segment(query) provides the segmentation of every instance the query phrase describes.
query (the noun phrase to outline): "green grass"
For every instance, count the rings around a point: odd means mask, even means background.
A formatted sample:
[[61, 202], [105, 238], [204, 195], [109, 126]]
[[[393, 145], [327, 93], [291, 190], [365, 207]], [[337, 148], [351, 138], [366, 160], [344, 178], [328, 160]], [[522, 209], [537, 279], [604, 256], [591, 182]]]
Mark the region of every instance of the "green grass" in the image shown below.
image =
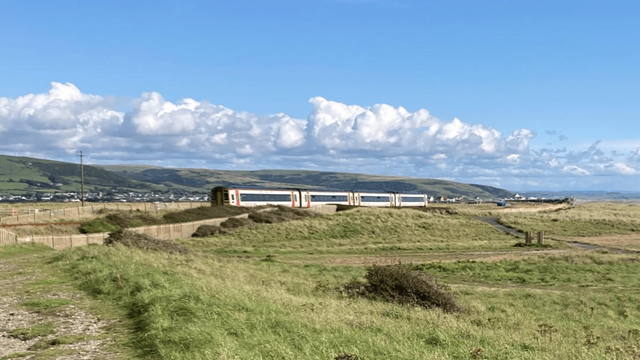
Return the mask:
[[434, 262], [422, 264], [417, 267], [428, 273], [441, 277], [476, 283], [520, 284], [553, 286], [558, 285], [570, 285], [587, 287], [611, 287], [615, 289], [621, 284], [633, 288], [640, 288], [640, 261], [640, 256], [627, 256], [591, 254], [587, 255], [568, 255], [562, 256], [550, 255], [518, 260], [502, 260], [494, 262], [463, 261], [449, 262]]
[[[504, 278], [484, 278], [481, 274], [493, 272], [477, 266], [485, 286], [470, 285], [477, 278], [460, 274], [461, 279], [444, 278], [468, 311], [457, 315], [360, 299], [346, 298], [333, 289], [353, 277], [360, 277], [365, 273], [362, 267], [298, 266], [277, 262], [150, 253], [118, 246], [77, 248], [60, 254], [55, 261], [73, 274], [82, 289], [103, 300], [113, 302], [127, 311], [135, 323], [134, 346], [142, 351], [143, 356], [167, 359], [245, 358], [280, 359], [330, 359], [342, 352], [354, 353], [365, 359], [470, 358], [481, 348], [485, 357], [493, 359], [554, 359], [567, 358], [600, 359], [615, 351], [630, 357], [640, 344], [636, 333], [640, 327], [640, 293], [629, 277], [617, 273], [632, 274], [635, 268], [624, 268], [625, 260], [616, 261], [616, 255], [602, 256], [608, 260], [612, 278], [607, 289], [576, 287], [560, 290], [544, 290]], [[574, 262], [555, 257], [529, 264], [531, 274], [551, 266], [561, 270], [590, 274], [579, 266], [593, 267], [602, 266], [578, 257]], [[593, 279], [598, 279], [600, 271], [591, 271]], [[538, 284], [533, 276], [529, 283]]]
[[[486, 224], [464, 215], [450, 215], [405, 209], [400, 210], [390, 209], [360, 208], [330, 216], [314, 218], [302, 221], [295, 221], [267, 226], [259, 225], [239, 229], [230, 235], [217, 235], [211, 238], [182, 240], [181, 243], [198, 251], [205, 251], [221, 254], [249, 254], [264, 255], [268, 253], [285, 254], [304, 254], [311, 252], [318, 254], [373, 254], [407, 252], [417, 252], [496, 251], [494, 250], [519, 251], [512, 246], [519, 240], [515, 237], [501, 232]], [[559, 243], [554, 247], [563, 247]]]
[[29, 327], [16, 329], [11, 332], [10, 336], [24, 340], [29, 340], [37, 337], [41, 337], [53, 334], [55, 331], [53, 324], [49, 323], [42, 324], [36, 325]]
[[35, 243], [25, 243], [27, 244], [0, 246], [0, 259], [4, 259], [14, 257], [23, 256], [29, 254], [33, 254], [51, 252], [55, 250], [47, 246], [41, 244]]
[[[54, 278], [32, 284], [30, 291], [57, 286], [55, 278], [67, 278], [105, 307], [117, 308], [132, 324], [131, 331], [122, 343], [132, 347], [140, 358], [171, 359], [330, 359], [341, 353], [355, 354], [362, 359], [631, 359], [640, 349], [640, 256], [575, 252], [554, 242], [551, 250], [565, 253], [549, 254], [513, 246], [520, 239], [504, 234], [464, 213], [431, 213], [412, 210], [360, 209], [330, 216], [240, 228], [230, 235], [182, 240], [193, 252], [186, 254], [145, 251], [118, 245], [79, 247], [51, 254], [35, 254], [50, 259], [48, 268], [60, 271]], [[381, 259], [390, 254], [410, 254], [421, 259], [414, 267], [436, 276], [445, 289], [449, 288], [466, 311], [459, 313], [397, 305], [365, 298], [350, 298], [338, 289], [353, 279], [363, 280], [365, 266], [331, 266], [316, 262], [320, 253], [323, 260], [351, 256], [363, 256]], [[482, 262], [474, 261], [432, 262], [442, 254], [455, 258], [494, 255], [508, 259]], [[577, 224], [589, 216], [574, 213]], [[619, 219], [632, 219], [634, 215], [620, 214]], [[54, 346], [44, 351], [61, 350]]]
[[617, 203], [588, 203], [557, 211], [534, 213], [506, 213], [500, 215], [500, 222], [505, 225], [521, 231], [544, 231], [551, 236], [570, 237], [586, 237], [616, 234], [631, 234], [640, 233], [640, 205], [636, 205]]
[[30, 300], [22, 303], [21, 305], [28, 308], [35, 309], [47, 309], [67, 305], [71, 303], [71, 301], [66, 299], [59, 299], [53, 298], [51, 299], [44, 299]]

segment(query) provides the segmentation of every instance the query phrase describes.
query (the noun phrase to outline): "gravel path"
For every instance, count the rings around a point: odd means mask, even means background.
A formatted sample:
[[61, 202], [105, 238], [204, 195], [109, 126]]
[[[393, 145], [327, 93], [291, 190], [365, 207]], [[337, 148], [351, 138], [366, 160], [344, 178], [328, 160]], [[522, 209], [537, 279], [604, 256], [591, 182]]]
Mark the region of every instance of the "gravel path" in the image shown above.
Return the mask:
[[[109, 341], [109, 336], [105, 332], [105, 327], [115, 322], [115, 320], [106, 320], [92, 314], [81, 306], [86, 295], [80, 293], [64, 291], [67, 286], [63, 284], [52, 286], [62, 291], [50, 292], [50, 287], [35, 287], [31, 290], [28, 285], [38, 280], [46, 280], [46, 275], [37, 275], [37, 270], [24, 268], [25, 263], [15, 259], [0, 260], [0, 357], [18, 353], [22, 355], [19, 359], [35, 359], [46, 354], [46, 358], [75, 360], [84, 359], [112, 359], [119, 356], [102, 346]], [[47, 300], [49, 299], [69, 300], [69, 304], [42, 309], [34, 309], [22, 305], [29, 300]], [[13, 333], [17, 330], [44, 325], [49, 325], [51, 329], [48, 334], [32, 337]], [[61, 342], [61, 338], [67, 340]]]

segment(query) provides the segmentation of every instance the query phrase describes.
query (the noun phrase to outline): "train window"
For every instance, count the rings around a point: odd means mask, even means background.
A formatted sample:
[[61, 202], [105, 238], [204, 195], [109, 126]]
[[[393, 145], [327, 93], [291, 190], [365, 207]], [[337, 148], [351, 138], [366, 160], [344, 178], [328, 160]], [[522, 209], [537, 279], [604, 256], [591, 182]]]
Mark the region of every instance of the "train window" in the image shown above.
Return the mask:
[[291, 195], [289, 194], [284, 195], [278, 194], [240, 194], [240, 200], [244, 202], [246, 201], [251, 202], [272, 202], [276, 201], [285, 202], [291, 202]]
[[231, 200], [234, 201], [235, 201], [235, 197], [234, 194], [231, 194]]
[[298, 202], [298, 198], [297, 194], [294, 195], [295, 201], [296, 202]]
[[229, 195], [228, 191], [224, 191], [223, 196], [223, 200], [226, 202], [230, 201], [229, 200]]
[[362, 203], [363, 202], [386, 202], [390, 200], [386, 198], [378, 196], [366, 196], [362, 195], [360, 199]]
[[422, 197], [403, 197], [402, 200], [404, 202], [424, 202], [424, 198]]
[[311, 195], [311, 201], [316, 202], [347, 202], [348, 200], [347, 196], [326, 195]]

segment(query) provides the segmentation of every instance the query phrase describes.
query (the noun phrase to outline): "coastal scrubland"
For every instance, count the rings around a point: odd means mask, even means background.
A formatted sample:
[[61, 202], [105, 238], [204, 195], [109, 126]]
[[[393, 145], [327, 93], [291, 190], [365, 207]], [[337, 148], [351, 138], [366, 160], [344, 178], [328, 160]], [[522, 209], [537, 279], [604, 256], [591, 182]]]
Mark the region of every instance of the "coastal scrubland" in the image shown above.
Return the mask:
[[[313, 216], [282, 223], [250, 224], [225, 234], [183, 240], [176, 244], [188, 251], [167, 251], [114, 241], [111, 245], [82, 247], [55, 252], [36, 246], [9, 246], [0, 248], [0, 266], [19, 268], [25, 264], [39, 267], [49, 282], [57, 282], [89, 296], [98, 311], [119, 312], [123, 324], [130, 324], [126, 337], [119, 336], [124, 330], [116, 331], [110, 346], [120, 346], [121, 353], [140, 358], [181, 359], [624, 359], [634, 359], [640, 348], [640, 254], [577, 250], [562, 242], [549, 241], [549, 247], [513, 247], [521, 239], [501, 232], [463, 212], [427, 212], [408, 209], [374, 209], [362, 208], [327, 216]], [[345, 284], [370, 280], [371, 264], [401, 263], [408, 273], [421, 272], [455, 300], [457, 311], [399, 303], [373, 296], [351, 296]], [[578, 229], [586, 222], [608, 220], [616, 225], [596, 234], [612, 234], [611, 229], [631, 229], [636, 208], [600, 204], [543, 214], [503, 214], [500, 221], [518, 223], [521, 230], [554, 230], [543, 226], [547, 218], [561, 217]], [[64, 345], [50, 345], [49, 352]], [[33, 355], [38, 350], [26, 350], [24, 354]]]

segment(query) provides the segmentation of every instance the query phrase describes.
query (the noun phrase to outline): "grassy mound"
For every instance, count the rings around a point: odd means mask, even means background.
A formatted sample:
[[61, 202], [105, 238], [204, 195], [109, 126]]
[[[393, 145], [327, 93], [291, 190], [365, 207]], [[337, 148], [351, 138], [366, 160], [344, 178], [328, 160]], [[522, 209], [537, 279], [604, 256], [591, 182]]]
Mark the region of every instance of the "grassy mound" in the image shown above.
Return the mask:
[[163, 223], [162, 219], [156, 217], [148, 213], [137, 211], [112, 211], [107, 213], [104, 217], [95, 218], [80, 224], [80, 233], [92, 233], [109, 232], [134, 227], [153, 225], [157, 225]]
[[279, 206], [275, 211], [266, 211], [251, 213], [248, 218], [256, 223], [268, 223], [268, 224], [284, 222], [306, 218], [316, 216], [316, 214], [311, 212], [283, 206]]
[[434, 278], [427, 275], [423, 272], [406, 265], [399, 264], [390, 266], [373, 266], [368, 268], [365, 277], [367, 283], [354, 280], [344, 285], [343, 289], [347, 295], [365, 297], [399, 304], [416, 306], [428, 309], [437, 307], [447, 312], [458, 312], [463, 310], [462, 306], [458, 304], [453, 295], [441, 287]]
[[279, 223], [317, 216], [317, 214], [302, 210], [282, 206], [278, 206], [276, 210], [255, 212], [249, 214], [248, 218], [230, 218], [219, 225], [221, 226], [209, 225], [202, 225], [195, 231], [192, 237], [206, 237], [221, 234], [230, 234], [233, 230], [255, 224], [270, 224]]
[[201, 220], [219, 218], [224, 218], [253, 212], [258, 208], [254, 208], [233, 206], [214, 206], [210, 207], [204, 206], [202, 207], [193, 208], [180, 211], [168, 213], [162, 216], [163, 223], [167, 224], [198, 221]]
[[118, 231], [111, 232], [108, 237], [104, 240], [104, 244], [107, 245], [121, 244], [128, 247], [146, 250], [151, 250], [184, 253], [189, 252], [186, 248], [178, 244], [173, 243], [167, 240], [162, 240], [154, 238], [148, 235], [129, 230], [116, 230]]

